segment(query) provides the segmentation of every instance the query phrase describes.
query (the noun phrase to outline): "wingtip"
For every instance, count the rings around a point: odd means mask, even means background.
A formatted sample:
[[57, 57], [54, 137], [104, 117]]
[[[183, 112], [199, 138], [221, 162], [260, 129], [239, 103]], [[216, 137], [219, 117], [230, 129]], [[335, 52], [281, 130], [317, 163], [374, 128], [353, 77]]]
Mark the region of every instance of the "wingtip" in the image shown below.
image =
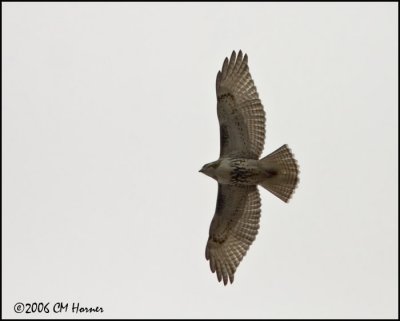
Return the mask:
[[218, 71], [216, 79], [216, 87], [218, 91], [218, 87], [221, 81], [222, 73], [221, 71]]
[[234, 280], [234, 277], [233, 276], [229, 276], [225, 279], [224, 277], [223, 282], [224, 286], [227, 286], [229, 284], [233, 284]]
[[237, 60], [241, 62], [243, 57], [243, 54], [241, 50], [239, 50], [238, 57], [237, 59], [239, 59]]
[[230, 65], [232, 66], [236, 60], [236, 54], [235, 50], [233, 50], [231, 55], [230, 58]]

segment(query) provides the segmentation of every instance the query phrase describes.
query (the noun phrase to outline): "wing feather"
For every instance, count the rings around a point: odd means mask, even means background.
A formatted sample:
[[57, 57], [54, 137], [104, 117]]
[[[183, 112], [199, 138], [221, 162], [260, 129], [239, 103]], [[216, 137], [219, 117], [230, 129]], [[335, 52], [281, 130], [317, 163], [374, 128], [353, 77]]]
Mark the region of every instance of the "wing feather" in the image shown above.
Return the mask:
[[236, 57], [236, 53], [237, 52], [233, 51], [230, 58], [227, 71], [227, 75], [231, 75], [233, 70], [235, 66]]
[[219, 184], [218, 195], [216, 210], [214, 217], [211, 223], [209, 237], [206, 248], [206, 259], [210, 261], [210, 268], [213, 273], [216, 272], [218, 281], [223, 281], [225, 285], [229, 282], [233, 282], [235, 272], [250, 246], [255, 239], [258, 232], [259, 226], [261, 201], [257, 186], [246, 186], [242, 187]]
[[220, 157], [234, 156], [235, 157], [244, 157], [254, 159], [258, 159], [261, 155], [264, 146], [265, 134], [265, 113], [255, 85], [249, 71], [247, 54], [243, 55], [242, 51], [239, 51], [238, 56], [233, 50], [230, 59], [225, 58], [221, 71], [218, 72], [216, 81], [217, 103], [217, 109], [220, 126]]

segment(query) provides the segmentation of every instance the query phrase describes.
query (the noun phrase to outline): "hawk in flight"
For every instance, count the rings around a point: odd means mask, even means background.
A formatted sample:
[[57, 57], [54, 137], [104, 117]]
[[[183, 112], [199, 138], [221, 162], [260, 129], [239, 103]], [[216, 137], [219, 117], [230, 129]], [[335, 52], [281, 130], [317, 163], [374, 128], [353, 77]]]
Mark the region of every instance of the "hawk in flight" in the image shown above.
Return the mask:
[[249, 71], [247, 54], [243, 55], [241, 51], [237, 54], [233, 50], [230, 59], [226, 58], [216, 78], [217, 110], [220, 128], [220, 155], [218, 160], [204, 165], [200, 171], [216, 180], [218, 184], [218, 195], [215, 213], [211, 223], [205, 256], [210, 262], [211, 271], [216, 273], [219, 282], [223, 279], [224, 285], [234, 281], [234, 275], [237, 268], [255, 238], [259, 228], [261, 200], [257, 185], [260, 185], [285, 202], [289, 201], [298, 182], [298, 166], [289, 147], [284, 145], [264, 158], [259, 159], [262, 153], [265, 139], [265, 113], [254, 83]]

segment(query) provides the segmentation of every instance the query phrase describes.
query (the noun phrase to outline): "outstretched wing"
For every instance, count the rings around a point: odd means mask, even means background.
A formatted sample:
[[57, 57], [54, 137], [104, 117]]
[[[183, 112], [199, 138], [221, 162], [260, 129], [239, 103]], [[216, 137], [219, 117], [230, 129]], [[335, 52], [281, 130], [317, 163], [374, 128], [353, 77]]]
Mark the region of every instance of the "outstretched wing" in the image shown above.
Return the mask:
[[216, 82], [217, 104], [217, 110], [220, 126], [220, 157], [225, 157], [230, 156], [257, 159], [260, 157], [263, 150], [265, 137], [265, 113], [256, 88], [252, 79], [249, 71], [247, 54], [243, 56], [240, 50], [237, 58], [234, 50], [230, 58], [226, 58], [223, 64], [222, 71], [218, 71]]
[[257, 186], [245, 186], [241, 187], [228, 185], [223, 185], [219, 184], [216, 210], [210, 228], [209, 237], [206, 248], [206, 259], [210, 261], [210, 267], [212, 272], [217, 274], [218, 281], [223, 280], [225, 286], [229, 281], [232, 283], [234, 279], [234, 274], [238, 266], [252, 243], [255, 239], [259, 226], [261, 202]]

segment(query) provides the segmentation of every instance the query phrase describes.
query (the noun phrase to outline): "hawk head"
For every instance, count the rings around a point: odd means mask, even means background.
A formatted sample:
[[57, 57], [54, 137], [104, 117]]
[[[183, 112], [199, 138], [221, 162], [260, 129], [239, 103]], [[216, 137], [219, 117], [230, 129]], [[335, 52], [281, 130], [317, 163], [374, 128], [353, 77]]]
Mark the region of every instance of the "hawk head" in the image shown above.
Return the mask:
[[216, 179], [216, 170], [219, 165], [219, 161], [215, 161], [204, 165], [199, 171], [200, 172], [206, 175], [215, 179]]

